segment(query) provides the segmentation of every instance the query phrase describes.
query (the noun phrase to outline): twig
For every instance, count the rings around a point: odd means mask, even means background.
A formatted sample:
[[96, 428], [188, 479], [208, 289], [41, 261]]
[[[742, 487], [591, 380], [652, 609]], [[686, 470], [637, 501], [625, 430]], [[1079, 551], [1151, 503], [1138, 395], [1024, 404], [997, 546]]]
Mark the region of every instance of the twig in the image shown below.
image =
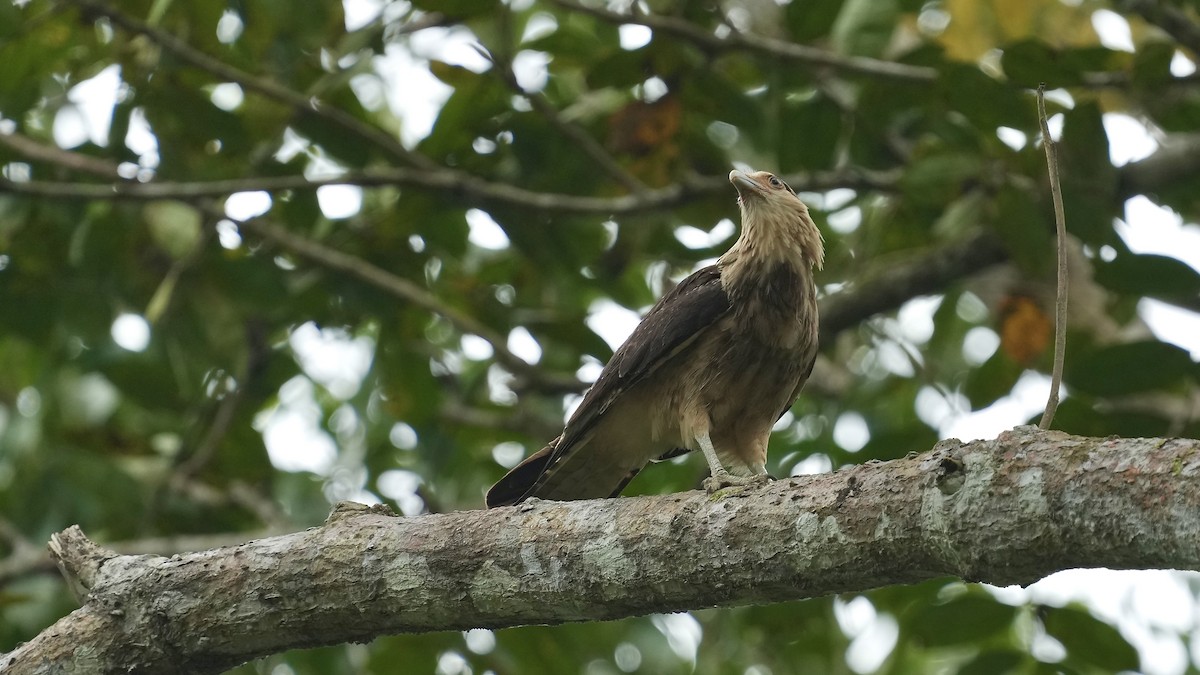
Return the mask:
[[215, 455], [217, 450], [227, 433], [235, 413], [240, 403], [245, 387], [245, 382], [239, 382], [235, 391], [228, 393], [217, 406], [213, 421], [194, 452], [176, 468], [176, 473], [185, 478], [189, 478], [195, 475], [207, 465]]
[[[669, 209], [691, 200], [729, 191], [725, 176], [709, 176], [692, 179], [663, 188], [611, 198], [541, 192], [491, 181], [449, 168], [422, 170], [398, 167], [351, 172], [335, 177], [311, 180], [302, 176], [252, 177], [202, 182], [150, 182], [121, 181], [111, 184], [36, 181], [14, 182], [0, 178], [0, 192], [61, 199], [132, 200], [176, 199], [222, 196], [245, 191], [313, 190], [328, 185], [356, 185], [362, 187], [415, 186], [459, 196], [480, 203], [497, 203], [544, 212], [607, 215], [615, 216]], [[1153, 155], [1118, 168], [1118, 194], [1127, 196], [1155, 190], [1167, 184], [1188, 179], [1200, 170], [1200, 134], [1171, 134]], [[834, 171], [792, 174], [783, 178], [799, 192], [818, 192], [838, 188], [884, 191], [894, 191], [900, 172], [848, 168]], [[17, 134], [0, 135], [0, 142], [29, 158], [118, 180], [115, 164], [42, 144]]]
[[[1083, 73], [1081, 81], [1078, 86], [1088, 89], [1128, 88], [1132, 86], [1134, 81], [1128, 72], [1118, 71], [1096, 71]], [[1187, 75], [1169, 77], [1155, 84], [1158, 87], [1192, 86], [1200, 84], [1200, 73], [1194, 73]]]
[[316, 263], [324, 268], [342, 273], [365, 282], [394, 296], [443, 318], [462, 332], [476, 335], [488, 342], [493, 349], [496, 360], [516, 375], [556, 390], [565, 387], [573, 388], [577, 385], [574, 377], [554, 375], [526, 361], [508, 349], [506, 338], [472, 316], [446, 304], [433, 294], [412, 282], [373, 265], [360, 258], [337, 250], [295, 234], [270, 220], [259, 218], [239, 221], [226, 217], [245, 231], [253, 233], [286, 250]]
[[1049, 429], [1059, 403], [1059, 395], [1065, 358], [1066, 326], [1067, 303], [1068, 301], [1065, 218], [1057, 162], [1057, 145], [1053, 140], [1049, 129], [1044, 97], [1045, 84], [1041, 84], [1037, 90], [1037, 105], [1046, 156], [1055, 217], [1057, 245], [1057, 291], [1055, 319], [1056, 323], [1054, 359], [1050, 391], [1045, 411], [1039, 423], [1040, 428]]
[[1161, 29], [1194, 54], [1200, 53], [1200, 24], [1195, 23], [1180, 9], [1172, 6], [1168, 3], [1153, 2], [1149, 0], [1123, 0], [1116, 4], [1122, 9], [1136, 13], [1149, 23]]
[[[492, 182], [461, 171], [446, 168], [426, 169], [395, 167], [351, 172], [335, 177], [312, 179], [301, 176], [254, 177], [200, 182], [123, 182], [104, 184], [43, 181], [11, 181], [0, 178], [0, 192], [61, 199], [112, 200], [116, 199], [145, 200], [171, 199], [192, 200], [201, 197], [217, 197], [247, 191], [313, 190], [328, 185], [353, 185], [365, 187], [417, 186], [446, 193], [478, 203], [498, 203], [544, 212], [614, 216], [669, 209], [693, 199], [729, 192], [728, 180], [723, 176], [708, 176], [677, 183], [668, 187], [615, 197], [601, 197], [541, 192], [503, 183]], [[783, 177], [798, 191], [823, 191], [841, 187], [858, 190], [893, 190], [899, 177], [898, 171], [847, 170], [797, 174]]]
[[61, 149], [15, 133], [0, 133], [0, 146], [4, 146], [32, 160], [45, 162], [73, 170], [108, 178], [119, 178], [118, 165], [107, 160]]
[[[218, 207], [201, 200], [194, 205], [212, 221], [232, 220], [246, 231], [251, 232], [280, 247], [329, 269], [347, 274], [443, 318], [462, 331], [475, 334], [489, 342], [498, 361], [519, 376], [541, 388], [553, 391], [578, 391], [582, 386], [575, 377], [553, 375], [525, 361], [508, 349], [506, 339], [474, 318], [443, 303], [434, 295], [411, 282], [372, 265], [361, 259], [299, 236], [268, 220], [259, 218], [243, 221], [234, 220]], [[111, 198], [113, 193], [132, 189], [146, 192], [138, 198], [151, 199], [171, 198], [156, 188], [171, 184], [122, 182], [107, 185], [16, 182], [0, 179], [0, 193], [9, 192], [61, 198], [72, 192], [68, 189], [61, 192], [36, 186], [73, 186], [78, 189], [71, 196], [78, 198]], [[65, 151], [46, 153], [35, 141], [29, 141], [18, 146], [57, 164], [69, 167], [82, 166], [74, 157], [78, 154]], [[175, 198], [194, 200], [211, 194], [200, 190], [178, 192]], [[400, 174], [410, 177], [445, 175], [410, 169], [396, 169]], [[312, 184], [338, 184], [324, 181], [309, 181], [301, 176], [284, 177], [284, 183], [301, 181]], [[242, 183], [245, 188], [244, 181], [222, 181], [221, 190], [228, 190]], [[216, 184], [189, 184], [211, 188]], [[23, 189], [31, 185], [36, 187], [31, 190]], [[539, 194], [521, 191], [531, 195]]]
[[[513, 408], [492, 410], [470, 406], [452, 399], [445, 402], [439, 410], [439, 418], [448, 425], [485, 428], [499, 432], [521, 433], [534, 438], [550, 439], [560, 433], [562, 429], [561, 414], [552, 417], [536, 413], [532, 407], [520, 406]], [[587, 386], [580, 381], [577, 391], [581, 391]]]
[[112, 22], [130, 32], [144, 36], [178, 58], [225, 81], [236, 82], [244, 88], [291, 107], [299, 114], [324, 120], [382, 149], [394, 157], [415, 166], [426, 167], [436, 166], [431, 160], [408, 150], [396, 139], [378, 128], [361, 122], [339, 108], [325, 105], [320, 101], [290, 89], [270, 79], [248, 73], [197, 50], [173, 35], [133, 18], [102, 2], [95, 0], [68, 0], [80, 6], [86, 13], [107, 18]]
[[448, 26], [454, 23], [452, 19], [443, 13], [437, 12], [429, 12], [409, 21], [395, 29], [393, 35], [397, 36], [402, 35], [406, 35], [430, 28]]
[[611, 23], [644, 25], [654, 31], [681, 37], [701, 47], [713, 50], [742, 50], [764, 54], [787, 61], [834, 68], [845, 72], [915, 82], [932, 82], [938, 77], [937, 70], [931, 67], [915, 66], [865, 57], [840, 55], [825, 50], [760, 35], [747, 35], [735, 32], [726, 37], [720, 37], [690, 22], [672, 17], [637, 13], [623, 13], [579, 4], [571, 0], [553, 0], [554, 4], [568, 10], [590, 15]]
[[[939, 73], [933, 67], [916, 66], [866, 57], [846, 56], [809, 46], [765, 36], [733, 32], [725, 37], [720, 37], [688, 21], [672, 17], [633, 12], [623, 13], [584, 5], [571, 0], [551, 0], [564, 9], [590, 15], [610, 23], [643, 25], [661, 33], [675, 35], [709, 51], [747, 51], [761, 54], [785, 61], [828, 67], [848, 73], [914, 82], [930, 82], [937, 79]], [[1126, 72], [1084, 72], [1081, 86], [1088, 88], [1127, 88], [1134, 83]], [[1183, 44], [1190, 45], [1197, 39], [1194, 26], [1189, 27], [1176, 21], [1180, 17], [1186, 18], [1178, 10], [1168, 9], [1159, 25]], [[1200, 73], [1167, 79], [1161, 86], [1190, 85], [1200, 83]], [[1141, 13], [1144, 7], [1157, 6], [1147, 0], [1134, 0], [1133, 9]]]
[[573, 143], [598, 166], [617, 182], [634, 194], [646, 192], [646, 185], [626, 170], [592, 137], [576, 125], [562, 118], [558, 110], [542, 93], [526, 91], [518, 82], [510, 61], [499, 59], [489, 53], [485, 55], [491, 59], [507, 86], [530, 103], [531, 107], [562, 135]]
[[[239, 366], [233, 379], [234, 389], [226, 393], [217, 406], [207, 430], [193, 451], [174, 468], [174, 475], [185, 480], [194, 477], [212, 460], [228, 432], [237, 411], [243, 404], [248, 389], [253, 387], [262, 375], [267, 361], [270, 357], [270, 349], [264, 328], [259, 321], [251, 319], [245, 323], [245, 359]], [[265, 520], [266, 524], [275, 524]]]

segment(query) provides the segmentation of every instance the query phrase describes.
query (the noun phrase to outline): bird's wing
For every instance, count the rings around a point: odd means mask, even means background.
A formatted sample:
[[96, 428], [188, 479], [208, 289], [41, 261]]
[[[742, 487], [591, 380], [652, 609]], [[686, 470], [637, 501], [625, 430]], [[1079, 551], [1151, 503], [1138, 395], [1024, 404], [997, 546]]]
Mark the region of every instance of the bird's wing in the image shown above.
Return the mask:
[[[721, 284], [720, 270], [714, 265], [701, 269], [689, 276], [664, 295], [645, 316], [631, 335], [613, 356], [568, 422], [562, 436], [518, 465], [488, 491], [487, 502], [489, 507], [517, 503], [534, 493], [588, 435], [605, 413], [622, 394], [651, 375], [664, 363], [688, 347], [701, 333], [704, 328], [713, 324], [730, 309], [730, 303]], [[618, 492], [633, 476], [625, 473], [623, 481], [611, 487]]]
[[597, 418], [605, 412], [620, 394], [644, 380], [671, 358], [686, 348], [700, 335], [703, 328], [713, 324], [730, 309], [729, 299], [721, 284], [721, 272], [714, 264], [697, 271], [682, 281], [660, 299], [644, 317], [630, 336], [615, 353], [568, 422], [562, 438], [551, 460], [552, 464], [589, 430]]
[[817, 356], [815, 348], [814, 352], [803, 374], [799, 379], [790, 396], [785, 406], [780, 412], [777, 419], [782, 418], [791, 408], [811, 375]]

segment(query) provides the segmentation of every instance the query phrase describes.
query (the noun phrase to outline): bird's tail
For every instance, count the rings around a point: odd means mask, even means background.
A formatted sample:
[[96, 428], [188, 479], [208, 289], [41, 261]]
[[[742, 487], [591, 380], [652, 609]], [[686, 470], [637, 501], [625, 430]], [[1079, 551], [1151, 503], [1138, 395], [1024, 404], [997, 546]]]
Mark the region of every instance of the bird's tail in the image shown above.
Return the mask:
[[561, 438], [560, 436], [513, 468], [488, 490], [486, 497], [486, 506], [490, 508], [517, 504], [528, 497], [549, 464], [554, 449]]
[[[560, 436], [521, 462], [490, 488], [486, 496], [487, 508], [515, 505], [533, 496], [554, 500], [588, 499], [618, 496], [630, 481], [640, 472], [615, 461], [610, 453], [579, 451], [558, 457], [551, 469], [551, 464], [562, 437]], [[660, 459], [673, 457], [687, 450], [674, 450], [663, 455]]]

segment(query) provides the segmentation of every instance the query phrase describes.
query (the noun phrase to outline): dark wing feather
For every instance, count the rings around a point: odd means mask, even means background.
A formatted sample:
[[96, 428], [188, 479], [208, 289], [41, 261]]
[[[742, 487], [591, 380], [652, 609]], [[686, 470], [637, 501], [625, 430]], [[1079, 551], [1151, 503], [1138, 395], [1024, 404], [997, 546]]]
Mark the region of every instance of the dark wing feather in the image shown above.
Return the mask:
[[516, 504], [525, 498], [530, 490], [545, 470], [550, 460], [554, 447], [559, 439], [555, 439], [551, 443], [525, 459], [511, 470], [488, 490], [485, 498], [485, 502], [488, 508], [492, 508]]
[[778, 415], [777, 420], [781, 418], [790, 410], [810, 376], [816, 361], [816, 350], [804, 373], [799, 379], [787, 403]]
[[682, 281], [660, 299], [644, 317], [630, 336], [615, 353], [568, 422], [551, 463], [589, 430], [593, 422], [606, 411], [616, 397], [644, 379], [695, 339], [703, 328], [714, 323], [730, 309], [730, 302], [721, 284], [721, 272], [714, 264], [697, 271]]
[[[720, 269], [713, 265], [696, 271], [663, 296], [645, 316], [627, 340], [615, 353], [568, 422], [561, 437], [518, 465], [489, 491], [487, 501], [489, 507], [517, 503], [534, 492], [545, 475], [582, 439], [618, 396], [642, 381], [695, 339], [705, 327], [714, 323], [730, 309], [729, 299], [722, 286]], [[633, 472], [624, 480], [621, 489], [634, 476]]]

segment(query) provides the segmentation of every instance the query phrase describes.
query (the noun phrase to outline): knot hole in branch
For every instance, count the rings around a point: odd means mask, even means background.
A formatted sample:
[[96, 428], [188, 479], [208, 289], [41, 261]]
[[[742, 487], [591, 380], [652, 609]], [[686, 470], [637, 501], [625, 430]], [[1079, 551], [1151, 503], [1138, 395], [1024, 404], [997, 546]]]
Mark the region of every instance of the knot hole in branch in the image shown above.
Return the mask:
[[965, 464], [960, 458], [952, 455], [947, 455], [940, 458], [938, 465], [938, 471], [937, 484], [939, 489], [943, 494], [950, 495], [955, 494], [963, 485], [965, 481]]

